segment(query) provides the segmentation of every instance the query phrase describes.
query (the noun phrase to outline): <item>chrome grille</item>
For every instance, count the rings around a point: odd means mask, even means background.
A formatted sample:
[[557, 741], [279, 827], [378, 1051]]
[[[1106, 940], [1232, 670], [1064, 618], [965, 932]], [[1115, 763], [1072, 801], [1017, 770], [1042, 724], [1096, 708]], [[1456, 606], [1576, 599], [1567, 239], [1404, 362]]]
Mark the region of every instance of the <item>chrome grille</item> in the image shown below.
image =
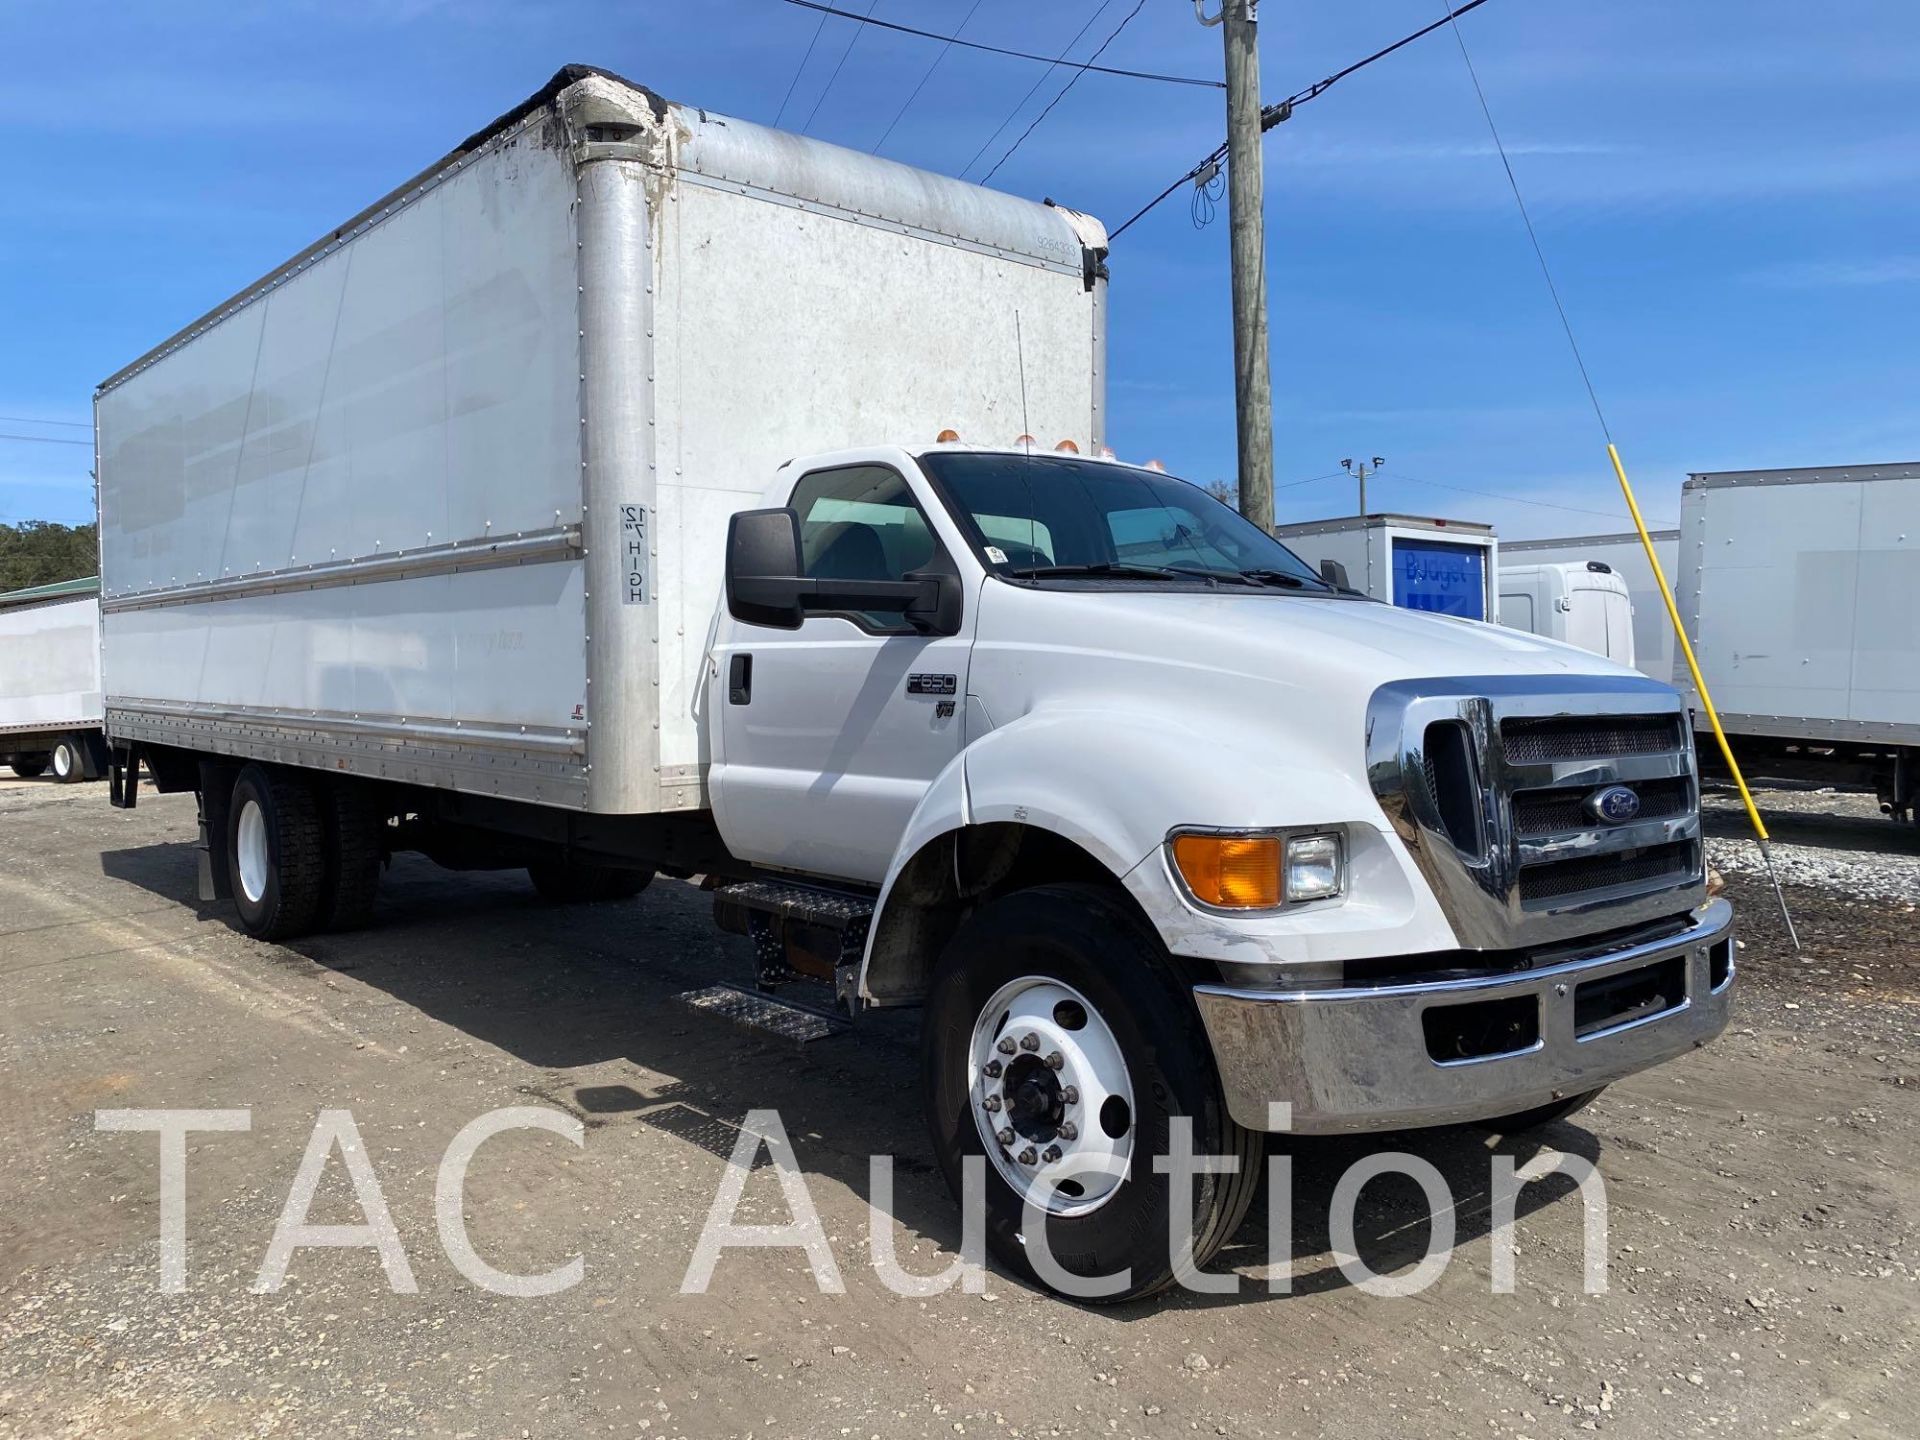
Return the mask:
[[1535, 764], [1559, 761], [1596, 759], [1671, 751], [1683, 744], [1679, 716], [1640, 716], [1515, 718], [1503, 721], [1500, 730], [1506, 756], [1513, 764]]
[[[1704, 899], [1704, 871], [1690, 725], [1672, 689], [1638, 677], [1535, 678], [1483, 677], [1410, 682], [1382, 687], [1369, 707], [1368, 772], [1377, 797], [1427, 879], [1464, 947], [1501, 948], [1552, 943], [1687, 911]], [[1616, 785], [1634, 791], [1639, 813], [1618, 824], [1597, 819], [1590, 803], [1599, 791]]]

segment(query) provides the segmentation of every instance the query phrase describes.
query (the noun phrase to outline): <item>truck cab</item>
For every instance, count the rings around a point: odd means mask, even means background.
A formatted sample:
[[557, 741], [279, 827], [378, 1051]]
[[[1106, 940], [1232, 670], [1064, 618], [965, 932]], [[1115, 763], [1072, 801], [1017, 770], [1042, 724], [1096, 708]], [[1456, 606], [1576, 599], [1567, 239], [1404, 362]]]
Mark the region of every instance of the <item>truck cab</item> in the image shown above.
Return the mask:
[[[945, 1162], [983, 1152], [1013, 1199], [1092, 1219], [1117, 1198], [1086, 1170], [1124, 1164], [1172, 1113], [1206, 1116], [1217, 1153], [1232, 1153], [1243, 1131], [1333, 1132], [1478, 1121], [1531, 1123], [1576, 1107], [1609, 1082], [1702, 1044], [1725, 1025], [1732, 977], [1731, 909], [1706, 897], [1691, 734], [1676, 692], [1603, 657], [1495, 627], [1378, 603], [1324, 581], [1290, 550], [1193, 486], [1160, 472], [1073, 453], [946, 444], [836, 451], [783, 465], [762, 509], [734, 516], [707, 667], [713, 813], [728, 850], [745, 865], [871, 910], [842, 982], [865, 1005], [927, 1004], [928, 1111]], [[1165, 1116], [1149, 1116], [1148, 1092], [1179, 1097]]]

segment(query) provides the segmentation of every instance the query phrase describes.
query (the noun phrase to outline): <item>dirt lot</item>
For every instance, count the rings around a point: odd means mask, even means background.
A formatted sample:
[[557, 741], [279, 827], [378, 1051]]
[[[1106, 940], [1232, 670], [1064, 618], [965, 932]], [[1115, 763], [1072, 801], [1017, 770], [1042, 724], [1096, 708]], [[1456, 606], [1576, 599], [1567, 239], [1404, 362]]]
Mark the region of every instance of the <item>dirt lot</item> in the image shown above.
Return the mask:
[[[1920, 1219], [1920, 973], [1915, 932], [1920, 847], [1877, 817], [1779, 814], [1782, 842], [1895, 877], [1871, 900], [1843, 865], [1788, 889], [1807, 950], [1787, 951], [1763, 881], [1738, 868], [1729, 877], [1748, 935], [1735, 1026], [1712, 1048], [1626, 1084], [1533, 1141], [1597, 1160], [1611, 1201], [1607, 1293], [1582, 1293], [1580, 1200], [1567, 1182], [1545, 1181], [1523, 1197], [1516, 1294], [1490, 1293], [1487, 1140], [1462, 1130], [1295, 1145], [1293, 1293], [1269, 1292], [1265, 1193], [1226, 1257], [1247, 1282], [1236, 1297], [1179, 1296], [1122, 1310], [1078, 1309], [993, 1276], [986, 1296], [895, 1297], [875, 1277], [867, 1242], [868, 1156], [895, 1155], [901, 1263], [931, 1273], [958, 1244], [958, 1217], [932, 1169], [917, 1110], [914, 1017], [894, 1015], [798, 1050], [687, 1009], [675, 996], [748, 967], [744, 942], [714, 933], [697, 890], [663, 881], [636, 902], [564, 911], [539, 906], [521, 876], [454, 876], [406, 859], [389, 876], [377, 930], [279, 947], [256, 944], [195, 902], [192, 797], [147, 798], [133, 815], [109, 811], [102, 787], [3, 782], [0, 797], [0, 1435], [912, 1436], [1082, 1434], [1309, 1436], [1915, 1435], [1916, 1221]], [[1327, 1215], [1334, 1178], [1358, 1156], [1399, 1147], [1432, 1160], [1454, 1188], [1459, 1239], [1444, 1276], [1417, 1298], [1379, 1299], [1350, 1285], [1329, 1253]], [[729, 1251], [707, 1295], [678, 1291], [744, 1113], [780, 1109], [847, 1286], [821, 1295], [795, 1250]], [[278, 1293], [250, 1292], [319, 1111], [351, 1109], [420, 1288], [396, 1295], [368, 1249], [301, 1249]], [[463, 1280], [438, 1242], [433, 1188], [443, 1149], [466, 1122], [506, 1104], [558, 1106], [586, 1123], [584, 1148], [535, 1132], [492, 1139], [473, 1162], [465, 1208], [477, 1251], [502, 1269], [538, 1272], [582, 1255], [582, 1282], [546, 1299], [498, 1297]], [[159, 1147], [154, 1136], [95, 1132], [98, 1108], [248, 1107], [250, 1132], [190, 1136], [187, 1163], [189, 1278], [185, 1294], [158, 1293]], [[1359, 1253], [1382, 1272], [1420, 1253], [1428, 1224], [1412, 1183], [1389, 1177], [1367, 1187], [1358, 1210]], [[335, 1155], [312, 1219], [361, 1221]], [[746, 1219], [786, 1218], [771, 1171], [750, 1177]]]

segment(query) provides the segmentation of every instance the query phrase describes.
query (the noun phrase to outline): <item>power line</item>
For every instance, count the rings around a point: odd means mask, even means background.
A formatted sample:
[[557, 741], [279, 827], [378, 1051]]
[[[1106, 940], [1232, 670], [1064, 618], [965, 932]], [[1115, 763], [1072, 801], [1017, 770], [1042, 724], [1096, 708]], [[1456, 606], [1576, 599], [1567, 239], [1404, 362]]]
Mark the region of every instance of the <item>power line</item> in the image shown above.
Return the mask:
[[[1553, 277], [1483, 90], [1456, 22], [1452, 30], [1507, 178], [1534, 254], [1558, 315], [1597, 420], [1608, 444], [1612, 444], [1610, 431], [1568, 316]], [[1444, 23], [1451, 23], [1458, 12], [1450, 12]]]
[[[832, 89], [851, 52], [864, 30], [864, 26], [856, 26], [839, 60], [801, 128], [802, 133], [808, 131], [825, 99]], [[850, 17], [858, 19], [865, 19], [870, 17], [880, 0], [870, 0], [869, 9], [866, 17]]]
[[91, 448], [91, 441], [58, 437], [36, 436], [8, 433], [0, 433], [0, 440], [34, 443], [59, 444]]
[[947, 38], [916, 86], [895, 114], [883, 133], [869, 153], [877, 155], [899, 122], [911, 107], [954, 45], [959, 42], [957, 37], [971, 21], [984, 0], [975, 0], [952, 37]]
[[778, 127], [788, 104], [823, 31], [828, 17], [823, 12], [814, 33], [790, 82], [774, 121], [774, 127]]
[[1052, 68], [1065, 68], [1123, 77], [1205, 88], [1224, 89], [1224, 82], [1196, 77], [1101, 66], [959, 39], [957, 31], [966, 29], [964, 20], [952, 36], [882, 20], [871, 19], [858, 13], [809, 0], [782, 0], [788, 4], [822, 13], [824, 19], [829, 15], [847, 18], [863, 24], [982, 52], [1044, 64]]
[[1041, 87], [1051, 73], [1065, 62], [1065, 57], [1087, 32], [1099, 17], [1113, 4], [1115, 0], [1101, 0], [1081, 28], [1016, 104], [958, 173], [963, 177], [973, 167]]
[[[1417, 484], [1471, 494], [1506, 502], [1517, 503], [1616, 520], [1622, 518], [1622, 512], [1597, 510], [1589, 508], [1542, 501], [1519, 495], [1474, 488], [1446, 482], [1439, 482], [1409, 475], [1396, 469], [1391, 478], [1410, 481]], [[1664, 528], [1675, 528], [1677, 522], [1662, 520], [1654, 522]]]
[[[1437, 21], [1429, 24], [1285, 99], [1262, 107], [1262, 130], [1267, 130], [1289, 118], [1295, 107], [1319, 96], [1340, 81], [1444, 26], [1456, 22], [1458, 17], [1484, 4], [1487, 0], [1469, 0]], [[1211, 167], [1216, 167], [1227, 155], [1227, 145], [1223, 142], [1204, 159], [1177, 178], [1109, 234], [1110, 243], [1157, 206], [1182, 185], [1198, 178]]]
[[[979, 183], [983, 185], [997, 172], [1053, 110], [1086, 72], [1080, 68], [1072, 75], [1067, 83], [1041, 111], [1022, 134], [981, 179]], [[1146, 0], [1137, 0], [1134, 9], [1126, 15], [1089, 59], [1097, 59], [1140, 12]]]
[[33, 425], [56, 426], [85, 429], [92, 429], [92, 422], [79, 422], [8, 415], [0, 415], [0, 423], [20, 423]]

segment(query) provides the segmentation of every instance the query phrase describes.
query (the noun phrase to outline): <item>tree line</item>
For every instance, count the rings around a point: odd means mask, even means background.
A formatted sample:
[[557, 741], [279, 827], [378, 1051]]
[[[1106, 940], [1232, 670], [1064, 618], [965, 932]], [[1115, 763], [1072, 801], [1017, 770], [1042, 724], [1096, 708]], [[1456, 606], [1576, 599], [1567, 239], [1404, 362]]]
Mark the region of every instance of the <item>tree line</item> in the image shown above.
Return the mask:
[[95, 575], [98, 571], [96, 526], [91, 523], [75, 526], [43, 521], [26, 521], [16, 525], [0, 523], [0, 592]]

